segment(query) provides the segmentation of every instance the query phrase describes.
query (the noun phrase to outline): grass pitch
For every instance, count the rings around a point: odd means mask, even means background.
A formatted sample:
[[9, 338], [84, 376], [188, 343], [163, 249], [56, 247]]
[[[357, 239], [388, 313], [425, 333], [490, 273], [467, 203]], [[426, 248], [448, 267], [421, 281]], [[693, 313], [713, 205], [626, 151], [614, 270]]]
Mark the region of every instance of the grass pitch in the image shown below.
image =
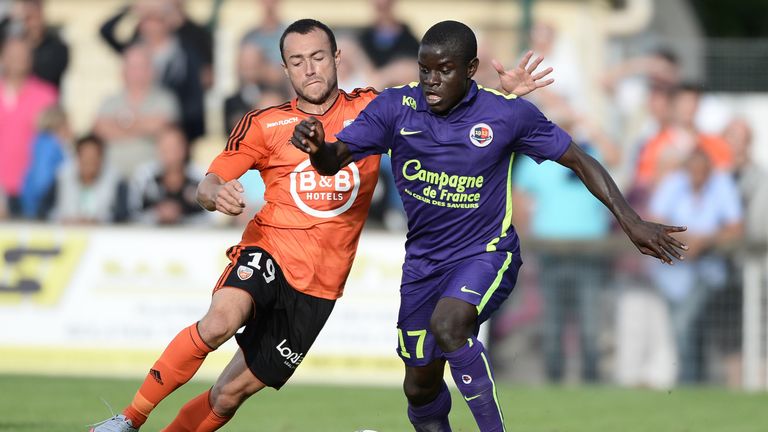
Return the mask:
[[[703, 388], [675, 390], [671, 392], [625, 390], [605, 387], [557, 388], [527, 388], [500, 386], [499, 393], [509, 431], [540, 432], [601, 432], [605, 431], [646, 432], [768, 432], [768, 395], [735, 393], [724, 390]], [[293, 385], [289, 384], [279, 392], [268, 389], [251, 398], [223, 430], [235, 432], [351, 432], [361, 429], [371, 429], [382, 432], [411, 431], [405, 413], [405, 401], [399, 388], [346, 387]], [[0, 375], [0, 431], [29, 432], [66, 432], [87, 431], [86, 424], [102, 420], [110, 415], [99, 398], [104, 398], [118, 411], [128, 402], [141, 382], [136, 380]], [[141, 432], [155, 432], [170, 421], [184, 402], [211, 386], [209, 382], [191, 382], [165, 400], [155, 411]], [[467, 408], [455, 392], [451, 420], [454, 431], [475, 431], [476, 427]]]

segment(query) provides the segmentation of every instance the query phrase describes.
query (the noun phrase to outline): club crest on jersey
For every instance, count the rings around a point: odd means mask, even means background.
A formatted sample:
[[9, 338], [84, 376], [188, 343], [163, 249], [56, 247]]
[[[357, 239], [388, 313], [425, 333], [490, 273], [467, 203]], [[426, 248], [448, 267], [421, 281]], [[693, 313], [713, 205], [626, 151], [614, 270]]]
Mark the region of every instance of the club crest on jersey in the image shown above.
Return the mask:
[[469, 375], [465, 374], [461, 376], [462, 382], [465, 384], [470, 384], [472, 381], [472, 377]]
[[254, 271], [252, 268], [245, 266], [242, 265], [238, 267], [237, 271], [237, 275], [239, 279], [244, 281], [248, 279], [253, 275]]
[[470, 130], [469, 136], [470, 140], [475, 146], [480, 147], [486, 147], [492, 142], [493, 138], [493, 132], [492, 128], [488, 125], [484, 123], [480, 123], [473, 126]]
[[321, 176], [313, 168], [309, 158], [296, 167], [290, 175], [290, 190], [292, 198], [299, 209], [305, 213], [320, 218], [330, 218], [340, 215], [348, 210], [354, 203], [360, 187], [360, 174], [357, 165], [353, 162], [343, 168], [333, 176]]

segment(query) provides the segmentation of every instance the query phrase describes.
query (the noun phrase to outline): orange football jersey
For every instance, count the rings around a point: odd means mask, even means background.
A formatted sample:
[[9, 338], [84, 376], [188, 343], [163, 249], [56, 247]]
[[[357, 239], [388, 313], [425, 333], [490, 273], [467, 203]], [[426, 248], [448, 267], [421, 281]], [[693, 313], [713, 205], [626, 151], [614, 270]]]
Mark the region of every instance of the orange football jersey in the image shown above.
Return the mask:
[[[289, 283], [296, 289], [309, 295], [326, 299], [335, 299], [341, 296], [352, 265], [361, 231], [366, 218], [378, 176], [380, 156], [372, 156], [351, 164], [341, 170], [334, 176], [322, 176], [317, 174], [307, 155], [294, 147], [289, 140], [297, 123], [311, 115], [298, 110], [295, 99], [282, 105], [248, 113], [233, 130], [224, 151], [213, 161], [208, 171], [227, 181], [238, 178], [249, 169], [259, 170], [266, 186], [265, 205], [248, 224], [239, 245], [262, 247], [276, 259]], [[343, 91], [324, 115], [314, 115], [323, 124], [327, 140], [333, 140], [333, 136], [352, 121], [378, 93], [369, 87], [348, 93]]]

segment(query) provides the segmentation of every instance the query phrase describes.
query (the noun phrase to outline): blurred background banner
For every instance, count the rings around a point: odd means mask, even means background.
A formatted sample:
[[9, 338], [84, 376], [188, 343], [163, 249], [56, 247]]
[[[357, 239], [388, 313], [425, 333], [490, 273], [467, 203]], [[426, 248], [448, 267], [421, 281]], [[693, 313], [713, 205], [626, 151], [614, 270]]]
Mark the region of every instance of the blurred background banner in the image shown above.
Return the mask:
[[[154, 358], [178, 332], [178, 328], [199, 319], [206, 311], [213, 285], [228, 262], [223, 252], [240, 239], [237, 230], [204, 230], [128, 228], [77, 228], [63, 229], [37, 225], [7, 225], [0, 228], [0, 255], [5, 258], [0, 271], [0, 364], [0, 373], [18, 373], [113, 376], [142, 376]], [[404, 254], [403, 238], [372, 234], [361, 241], [358, 258], [348, 281], [345, 301], [339, 303], [297, 376], [300, 381], [370, 384], [399, 384], [402, 366], [394, 355], [397, 344], [396, 322], [400, 268]], [[230, 343], [215, 353], [201, 371], [204, 377], [214, 378], [229, 360], [237, 345]]]
[[[691, 246], [685, 261], [672, 267], [659, 265], [633, 249], [610, 215], [570, 172], [549, 161], [539, 165], [524, 156], [516, 157], [513, 169], [513, 223], [522, 240], [524, 262], [515, 292], [487, 325], [488, 345], [500, 382], [536, 384], [608, 384], [633, 388], [667, 389], [680, 385], [710, 385], [754, 391], [768, 391], [768, 99], [768, 2], [761, 0], [715, 1], [701, 0], [324, 0], [0, 0], [0, 372], [140, 377], [174, 334], [205, 314], [213, 286], [226, 264], [225, 249], [238, 242], [244, 225], [264, 203], [264, 183], [256, 170], [242, 176], [248, 208], [240, 218], [205, 213], [195, 201], [196, 186], [237, 122], [250, 110], [278, 105], [295, 96], [281, 66], [279, 38], [288, 23], [309, 16], [330, 24], [340, 46], [339, 87], [345, 90], [369, 86], [380, 89], [418, 80], [416, 57], [421, 34], [439, 20], [462, 20], [477, 33], [480, 67], [474, 78], [485, 87], [498, 88], [498, 77], [489, 60], [494, 58], [511, 68], [529, 48], [546, 57], [541, 68], [552, 66], [555, 84], [525, 97], [572, 135], [574, 142], [606, 166], [632, 205], [645, 218], [689, 228], [681, 237]], [[344, 295], [296, 377], [304, 381], [401, 383], [403, 369], [396, 355], [398, 292], [406, 226], [402, 205], [394, 185], [391, 162], [384, 156], [365, 231]], [[235, 347], [230, 342], [204, 364], [202, 375], [212, 379], [225, 365]]]

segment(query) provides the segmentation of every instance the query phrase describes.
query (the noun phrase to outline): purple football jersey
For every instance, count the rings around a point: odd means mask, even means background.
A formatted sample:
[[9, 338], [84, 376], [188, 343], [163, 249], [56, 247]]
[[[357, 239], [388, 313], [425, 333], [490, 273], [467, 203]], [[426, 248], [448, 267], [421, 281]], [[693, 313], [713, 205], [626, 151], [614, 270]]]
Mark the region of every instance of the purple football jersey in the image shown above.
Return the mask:
[[353, 122], [335, 136], [347, 144], [355, 160], [374, 154], [390, 152], [394, 176], [408, 219], [405, 271], [415, 277], [423, 277], [445, 265], [485, 252], [504, 251], [519, 253], [519, 240], [511, 224], [512, 208], [511, 166], [516, 152], [526, 154], [538, 162], [559, 159], [569, 146], [572, 137], [551, 122], [531, 102], [480, 87], [473, 82], [467, 96], [446, 115], [437, 115], [430, 111], [420, 87], [417, 83], [386, 90], [367, 106]]

